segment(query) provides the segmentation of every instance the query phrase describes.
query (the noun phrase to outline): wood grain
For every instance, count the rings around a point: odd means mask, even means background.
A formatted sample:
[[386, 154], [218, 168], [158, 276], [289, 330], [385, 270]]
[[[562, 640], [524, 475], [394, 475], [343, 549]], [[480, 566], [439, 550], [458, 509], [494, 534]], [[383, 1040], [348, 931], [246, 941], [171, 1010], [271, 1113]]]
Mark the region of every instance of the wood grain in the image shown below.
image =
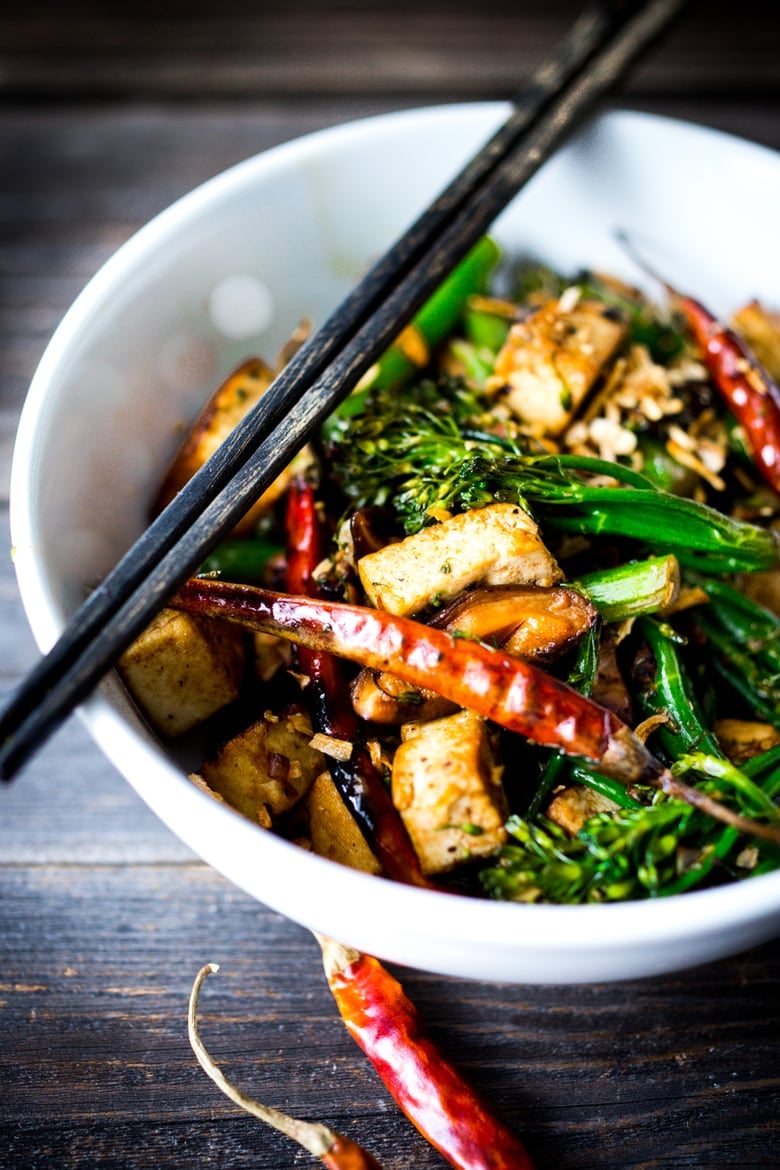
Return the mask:
[[[272, 96], [295, 102], [327, 96], [404, 95], [459, 97], [509, 97], [586, 5], [578, 0], [548, 0], [543, 4], [512, 0], [395, 0], [391, 5], [380, 0], [297, 0], [294, 6], [231, 0], [218, 5], [205, 0], [188, 3], [119, 0], [109, 6], [78, 0], [65, 6], [54, 0], [42, 0], [26, 5], [10, 0], [0, 21], [0, 94], [38, 99], [45, 95], [77, 97], [184, 97], [197, 100], [226, 96], [236, 100]], [[771, 24], [771, 5], [762, 0], [743, 0], [737, 10], [731, 0], [693, 0], [666, 42], [665, 50], [640, 67], [630, 90], [645, 95], [674, 90], [680, 94], [730, 92], [754, 98], [780, 90], [773, 37], [764, 35]]]
[[[167, 1166], [263, 1170], [312, 1165], [311, 1159], [233, 1108], [198, 1069], [186, 1039], [186, 1002], [194, 972], [208, 959], [224, 965], [203, 996], [203, 1037], [233, 1079], [273, 1105], [326, 1122], [364, 1142], [389, 1170], [433, 1170], [444, 1163], [408, 1126], [342, 1028], [320, 970], [318, 950], [308, 933], [248, 898], [201, 864], [145, 807], [72, 718], [15, 783], [0, 793], [0, 1170], [161, 1170]], [[48, 339], [74, 297], [119, 244], [172, 200], [232, 163], [296, 135], [357, 116], [453, 98], [504, 97], [515, 89], [580, 8], [572, 1], [474, 0], [336, 0], [271, 6], [243, 0], [98, 4], [11, 1], [0, 10], [0, 539], [8, 549], [8, 485], [13, 435], [27, 386]], [[400, 973], [436, 1038], [525, 1137], [542, 1170], [697, 1170], [712, 1166], [775, 1167], [780, 943], [671, 977], [593, 986], [505, 987]], [[622, 104], [699, 121], [780, 149], [780, 78], [775, 64], [775, 4], [694, 0], [660, 56], [638, 71]], [[0, 558], [0, 693], [6, 693], [36, 657], [7, 555]]]
[[[387, 1094], [342, 1028], [320, 970], [318, 948], [307, 933], [262, 908], [200, 864], [133, 866], [131, 881], [126, 866], [71, 865], [6, 869], [0, 920], [3, 951], [0, 1021], [0, 1166], [154, 1167], [163, 1164], [266, 1168], [303, 1164], [285, 1141], [238, 1114], [198, 1069], [186, 1043], [186, 1002], [194, 973], [204, 961], [219, 961], [223, 970], [203, 990], [201, 1025], [204, 1041], [232, 1078], [259, 1097], [302, 1116], [317, 1117], [365, 1142], [390, 1170], [444, 1165], [398, 1114]], [[778, 1023], [778, 945], [670, 978], [588, 987], [496, 987], [398, 971], [443, 1049], [487, 1092], [503, 1116], [524, 1135], [542, 1167], [705, 1166], [716, 1151], [719, 1165], [768, 1165], [764, 1119], [771, 1116], [780, 1077], [772, 1062]]]

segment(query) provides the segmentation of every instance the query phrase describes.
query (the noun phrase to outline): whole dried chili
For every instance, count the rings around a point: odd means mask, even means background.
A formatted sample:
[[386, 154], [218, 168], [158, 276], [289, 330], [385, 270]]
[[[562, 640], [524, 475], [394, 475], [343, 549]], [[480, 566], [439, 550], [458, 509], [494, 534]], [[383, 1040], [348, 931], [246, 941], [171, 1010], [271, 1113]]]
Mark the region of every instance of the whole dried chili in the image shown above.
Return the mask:
[[[370, 757], [349, 699], [348, 682], [341, 662], [330, 653], [302, 645], [297, 650], [300, 670], [308, 679], [305, 693], [315, 731], [353, 744], [349, 760], [330, 759], [329, 766], [331, 777], [368, 841], [385, 873], [393, 879], [419, 886], [431, 885], [423, 874], [416, 854], [388, 792]], [[294, 594], [316, 597], [318, 590], [313, 574], [324, 552], [314, 492], [310, 484], [299, 480], [289, 488], [286, 514], [287, 534], [286, 575], [287, 588]]]
[[418, 1012], [399, 983], [377, 960], [328, 939], [320, 938], [327, 981], [347, 1028], [401, 1108], [425, 1138], [458, 1170], [533, 1170], [533, 1162], [519, 1138], [495, 1116], [485, 1101], [472, 1089], [426, 1033]]
[[169, 604], [196, 614], [227, 619], [380, 670], [387, 670], [413, 686], [433, 688], [449, 699], [535, 741], [594, 761], [607, 774], [628, 783], [653, 783], [664, 768], [616, 716], [536, 666], [475, 641], [459, 639], [442, 630], [367, 607], [287, 595], [213, 579], [195, 578], [186, 583]]
[[621, 230], [618, 237], [628, 252], [641, 268], [661, 284], [685, 320], [694, 339], [701, 350], [704, 361], [718, 391], [744, 430], [756, 464], [763, 477], [776, 491], [780, 491], [780, 388], [734, 332], [725, 326], [701, 302], [677, 290], [645, 259], [629, 236]]
[[701, 791], [680, 781], [650, 753], [642, 741], [613, 713], [537, 667], [477, 642], [457, 639], [444, 631], [367, 607], [293, 596], [207, 578], [192, 578], [168, 603], [173, 607], [199, 615], [231, 621], [380, 670], [389, 671], [413, 686], [433, 688], [447, 699], [535, 742], [593, 762], [601, 773], [625, 784], [648, 784], [696, 806], [709, 815], [765, 839], [780, 843], [780, 828], [741, 816]]
[[764, 478], [776, 491], [780, 491], [780, 389], [733, 331], [725, 327], [698, 301], [672, 290], [672, 294], [703, 354], [705, 363], [720, 393], [745, 432], [757, 466]]
[[220, 1089], [238, 1106], [286, 1135], [320, 1160], [330, 1170], [382, 1170], [380, 1164], [358, 1144], [319, 1123], [310, 1123], [292, 1117], [247, 1096], [224, 1075], [208, 1053], [199, 1036], [197, 1025], [197, 1013], [200, 991], [207, 976], [220, 970], [218, 965], [210, 963], [201, 968], [195, 979], [190, 996], [188, 1016], [188, 1029], [191, 1046], [202, 1068]]

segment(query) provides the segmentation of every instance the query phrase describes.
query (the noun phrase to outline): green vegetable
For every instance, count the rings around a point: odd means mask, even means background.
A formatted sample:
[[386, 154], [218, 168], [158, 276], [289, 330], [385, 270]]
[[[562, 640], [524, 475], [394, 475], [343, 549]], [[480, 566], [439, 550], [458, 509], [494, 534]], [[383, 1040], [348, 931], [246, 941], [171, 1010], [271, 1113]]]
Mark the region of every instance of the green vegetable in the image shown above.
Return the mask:
[[[432, 508], [459, 511], [499, 501], [516, 503], [530, 511], [542, 525], [559, 531], [628, 537], [659, 553], [674, 552], [682, 564], [710, 572], [754, 571], [777, 564], [777, 540], [771, 532], [732, 518], [703, 504], [656, 489], [647, 479], [625, 467], [590, 457], [528, 454], [517, 439], [490, 433], [492, 402], [483, 394], [451, 379], [417, 383], [402, 396], [380, 391], [365, 398], [363, 413], [353, 419], [348, 432], [333, 450], [333, 472], [342, 489], [356, 506], [392, 504], [407, 533], [416, 532], [429, 521]], [[619, 487], [604, 486], [596, 479], [606, 474], [623, 482]]]
[[[616, 811], [591, 817], [573, 838], [544, 816], [524, 819], [513, 815], [506, 825], [513, 841], [497, 850], [493, 864], [482, 871], [480, 879], [485, 892], [491, 897], [503, 900], [575, 903], [616, 901], [678, 894], [702, 884], [718, 865], [731, 880], [774, 870], [780, 863], [780, 848], [766, 841], [752, 841], [746, 853], [744, 839], [734, 827], [726, 827], [685, 803], [656, 794], [650, 804], [643, 805], [624, 793], [603, 792], [622, 806]], [[772, 772], [774, 788], [761, 790], [745, 772], [713, 757], [700, 756], [681, 765], [704, 769], [729, 783], [751, 806], [757, 797], [763, 811], [778, 816], [769, 798], [780, 790], [778, 759]], [[576, 767], [569, 779], [590, 784], [603, 791], [584, 770]]]
[[478, 351], [486, 351], [494, 357], [502, 347], [506, 340], [512, 322], [504, 315], [493, 312], [485, 308], [475, 308], [472, 304], [467, 303], [463, 316], [464, 331], [467, 339]]
[[575, 587], [584, 592], [597, 607], [604, 622], [617, 622], [629, 618], [653, 613], [671, 603], [679, 587], [679, 566], [676, 557], [669, 555], [662, 557], [655, 557], [595, 572], [581, 577], [574, 583]]
[[[467, 298], [474, 293], [483, 291], [490, 276], [500, 257], [500, 249], [490, 237], [484, 237], [468, 254], [444, 281], [413, 319], [411, 329], [418, 332], [423, 349], [429, 352], [453, 331], [460, 317]], [[378, 390], [394, 390], [421, 372], [427, 361], [420, 363], [410, 357], [402, 336], [399, 342], [390, 347], [376, 365], [370, 369], [353, 392], [329, 418], [323, 428], [325, 439], [331, 440], [344, 429], [345, 422], [362, 412], [369, 393]]]
[[[480, 874], [487, 895], [508, 900], [582, 903], [678, 894], [703, 883], [720, 866], [731, 879], [766, 872], [780, 865], [780, 848], [758, 840], [744, 853], [744, 838], [731, 825], [726, 827], [680, 801], [654, 793], [648, 804], [582, 765], [572, 763], [558, 753], [549, 760], [525, 819], [514, 815], [506, 826], [514, 840], [497, 851], [494, 863]], [[663, 715], [668, 721], [654, 732], [676, 775], [697, 775], [699, 787], [749, 816], [779, 817], [775, 802], [780, 792], [780, 745], [738, 768], [725, 759], [714, 736], [706, 727], [681, 656], [676, 634], [657, 622], [643, 618], [637, 625], [653, 654], [653, 673], [640, 677], [638, 693], [644, 715]], [[601, 814], [590, 819], [573, 839], [539, 812], [557, 784], [583, 783], [607, 796], [620, 806], [614, 814]], [[752, 602], [744, 607], [752, 614]]]
[[690, 468], [685, 467], [670, 455], [664, 443], [654, 435], [644, 433], [637, 436], [637, 444], [642, 457], [642, 467], [644, 476], [657, 488], [681, 496], [689, 495], [693, 491], [698, 477]]
[[648, 642], [654, 661], [652, 676], [639, 678], [636, 693], [645, 718], [659, 715], [668, 720], [654, 732], [667, 758], [674, 759], [692, 752], [703, 752], [713, 756], [722, 756], [718, 743], [711, 731], [707, 729], [689, 677], [682, 662], [672, 631], [650, 619], [641, 619], [637, 624], [639, 634]]
[[216, 547], [200, 567], [199, 575], [217, 574], [232, 582], [243, 584], [261, 584], [266, 581], [269, 562], [284, 551], [281, 546], [260, 538], [249, 538], [237, 540], [226, 541]]
[[[590, 695], [598, 668], [600, 633], [597, 628], [592, 628], [581, 641], [567, 678], [567, 683], [586, 695]], [[551, 751], [540, 775], [534, 795], [529, 806], [528, 814], [530, 818], [538, 813], [552, 790], [558, 785], [569, 783], [572, 770], [575, 766], [570, 756], [556, 751]]]
[[471, 343], [461, 339], [455, 339], [449, 343], [448, 352], [462, 366], [466, 380], [482, 388], [493, 370], [493, 355], [487, 350], [478, 348]]
[[487, 895], [504, 900], [574, 903], [619, 901], [657, 895], [678, 876], [679, 857], [692, 839], [699, 843], [703, 821], [710, 829], [713, 823], [688, 805], [660, 798], [656, 804], [592, 817], [573, 839], [544, 816], [533, 823], [512, 816], [506, 827], [514, 841], [500, 848], [495, 865], [483, 871], [481, 881]]
[[746, 703], [749, 709], [774, 726], [780, 729], [780, 617], [741, 594], [725, 582], [696, 576], [692, 579], [704, 589], [711, 603], [698, 609], [695, 619], [696, 626], [707, 641], [713, 666], [722, 678]]

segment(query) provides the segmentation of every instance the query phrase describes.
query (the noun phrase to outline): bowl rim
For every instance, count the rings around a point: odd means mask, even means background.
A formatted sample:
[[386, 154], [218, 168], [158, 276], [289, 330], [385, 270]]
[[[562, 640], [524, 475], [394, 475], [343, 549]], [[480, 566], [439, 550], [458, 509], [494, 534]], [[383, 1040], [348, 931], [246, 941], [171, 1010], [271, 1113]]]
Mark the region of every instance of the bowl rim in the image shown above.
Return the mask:
[[[268, 863], [286, 873], [292, 850], [300, 881], [326, 887], [332, 900], [347, 905], [356, 888], [376, 919], [415, 924], [415, 928], [444, 942], [458, 937], [467, 918], [469, 945], [491, 944], [504, 937], [511, 951], [522, 941], [532, 952], [536, 946], [561, 955], [639, 945], [645, 947], [718, 931], [775, 915], [780, 929], [780, 871], [710, 889], [642, 901], [579, 905], [518, 904], [415, 888], [352, 870], [307, 852], [268, 833], [263, 844]], [[177, 199], [137, 231], [110, 256], [75, 299], [52, 336], [37, 367], [20, 416], [12, 462], [10, 507], [13, 544], [30, 554], [16, 557], [15, 568], [25, 611], [40, 649], [47, 650], [66, 624], [62, 613], [53, 612], [45, 565], [36, 558], [35, 477], [40, 468], [36, 443], [41, 410], [55, 372], [116, 280], [175, 226], [179, 232], [204, 208], [236, 187], [306, 158], [331, 152], [334, 145], [372, 135], [384, 124], [472, 116], [484, 119], [487, 132], [510, 108], [506, 102], [471, 102], [429, 106], [374, 115], [312, 132], [238, 162]], [[257, 841], [260, 828], [200, 790], [174, 765], [139, 722], [132, 723], [115, 707], [121, 687], [109, 677], [78, 712], [99, 748], [171, 830], [223, 874], [210, 839], [218, 826], [235, 838], [241, 851]], [[599, 123], [649, 127], [683, 136], [694, 133], [780, 164], [780, 155], [757, 143], [681, 119], [627, 110], [612, 110], [598, 118]], [[253, 896], [286, 914], [282, 900], [270, 891], [259, 896], [252, 888], [251, 875], [241, 869], [226, 876]], [[213, 834], [186, 830], [181, 823], [213, 821]], [[314, 928], [317, 924], [296, 913], [295, 920]], [[349, 915], [335, 913], [337, 925]]]

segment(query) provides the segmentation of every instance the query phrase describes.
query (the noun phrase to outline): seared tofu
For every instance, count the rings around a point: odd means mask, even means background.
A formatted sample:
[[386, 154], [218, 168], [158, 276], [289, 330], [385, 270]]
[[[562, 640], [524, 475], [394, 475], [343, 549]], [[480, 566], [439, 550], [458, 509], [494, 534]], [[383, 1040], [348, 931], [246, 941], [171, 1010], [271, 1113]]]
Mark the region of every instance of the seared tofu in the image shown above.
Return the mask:
[[[195, 422], [188, 437], [176, 456], [161, 485], [154, 508], [155, 514], [161, 512], [223, 442], [248, 411], [258, 402], [273, 380], [275, 373], [262, 359], [252, 357], [231, 374], [214, 393]], [[234, 535], [251, 533], [260, 518], [279, 500], [298, 470], [303, 470], [311, 461], [311, 453], [305, 448], [256, 501], [235, 528]]]
[[119, 671], [130, 691], [154, 727], [168, 737], [180, 736], [208, 718], [238, 697], [244, 673], [246, 654], [245, 634], [235, 625], [211, 619], [201, 618], [171, 609], [163, 609], [124, 654], [118, 664]]
[[268, 828], [278, 816], [288, 811], [305, 796], [317, 775], [327, 766], [324, 755], [308, 746], [313, 734], [308, 716], [293, 708], [279, 717], [267, 712], [263, 718], [226, 743], [216, 757], [203, 765], [200, 771], [203, 780], [230, 805], [251, 819]]
[[501, 396], [516, 417], [540, 435], [559, 436], [567, 427], [576, 411], [627, 334], [626, 326], [613, 311], [600, 302], [578, 301], [569, 308], [565, 294], [561, 300], [548, 302], [525, 321], [513, 325], [506, 342], [497, 356], [493, 373], [485, 385], [489, 393]]
[[455, 597], [468, 587], [479, 583], [489, 585], [531, 584], [550, 585], [557, 583], [562, 575], [556, 562], [541, 540], [536, 523], [521, 507], [507, 503], [498, 503], [456, 515], [361, 558], [358, 562], [358, 572], [367, 597], [373, 606], [401, 616], [417, 613], [431, 604], [440, 604]]
[[505, 822], [508, 812], [501, 780], [501, 770], [492, 750], [485, 721], [470, 711], [463, 711], [428, 723], [406, 725], [393, 761], [391, 784], [392, 799], [404, 823], [425, 874], [447, 873], [461, 862], [489, 854], [506, 840]]
[[566, 788], [555, 795], [546, 810], [547, 817], [572, 836], [576, 835], [588, 819], [601, 813], [611, 813], [616, 811], [618, 807], [611, 799], [583, 785], [578, 784]]
[[329, 772], [325, 771], [317, 776], [306, 798], [306, 807], [309, 818], [309, 837], [312, 851], [319, 855], [367, 873], [380, 874], [382, 870], [336, 787]]

